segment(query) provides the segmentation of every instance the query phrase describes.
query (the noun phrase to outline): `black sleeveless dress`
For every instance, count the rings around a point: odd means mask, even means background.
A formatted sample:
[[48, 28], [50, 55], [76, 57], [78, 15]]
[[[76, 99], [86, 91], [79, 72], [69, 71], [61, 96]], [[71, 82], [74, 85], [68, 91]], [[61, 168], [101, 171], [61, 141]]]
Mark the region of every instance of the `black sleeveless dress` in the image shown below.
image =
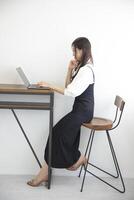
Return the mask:
[[[81, 154], [79, 150], [80, 132], [82, 123], [87, 122], [88, 122], [93, 119], [94, 105], [94, 83], [89, 85], [87, 89], [80, 95], [76, 97], [75, 98], [73, 106], [72, 111], [70, 112], [66, 115], [53, 127], [52, 132], [52, 163], [51, 163], [53, 168], [67, 168], [71, 166], [75, 163], [76, 163], [79, 158]], [[48, 164], [49, 144], [48, 140], [47, 143], [45, 150], [44, 158], [47, 164]], [[91, 68], [93, 75], [93, 80], [94, 78], [94, 74], [92, 68]]]

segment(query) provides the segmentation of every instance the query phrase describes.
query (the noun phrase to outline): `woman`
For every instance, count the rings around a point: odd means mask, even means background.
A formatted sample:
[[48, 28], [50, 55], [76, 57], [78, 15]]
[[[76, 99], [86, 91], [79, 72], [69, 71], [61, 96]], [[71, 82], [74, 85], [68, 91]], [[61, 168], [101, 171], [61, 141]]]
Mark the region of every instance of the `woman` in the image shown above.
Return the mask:
[[[82, 123], [90, 121], [93, 117], [94, 105], [94, 74], [92, 68], [93, 60], [91, 50], [91, 45], [88, 39], [84, 37], [80, 37], [73, 41], [72, 48], [74, 59], [70, 61], [69, 65], [66, 79], [65, 84], [65, 89], [63, 89], [45, 82], [39, 82], [38, 85], [41, 86], [46, 86], [59, 93], [66, 95], [76, 97], [73, 106], [72, 111], [65, 116], [53, 127], [52, 132], [52, 168], [65, 168], [69, 170], [75, 170], [82, 165], [86, 163], [86, 160], [85, 156], [81, 155], [80, 151], [78, 150], [79, 146], [80, 134], [80, 128]], [[49, 155], [48, 140], [47, 142], [44, 158], [45, 159], [45, 163], [35, 178], [27, 183], [28, 185], [33, 186], [37, 186], [44, 182], [48, 180], [48, 153]]]

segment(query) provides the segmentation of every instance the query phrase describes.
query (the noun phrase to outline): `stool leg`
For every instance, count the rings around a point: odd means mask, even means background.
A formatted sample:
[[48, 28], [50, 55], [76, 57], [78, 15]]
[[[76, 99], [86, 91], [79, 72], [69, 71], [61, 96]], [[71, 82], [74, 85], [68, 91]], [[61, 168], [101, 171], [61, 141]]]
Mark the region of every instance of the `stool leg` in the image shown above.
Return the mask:
[[93, 141], [95, 130], [92, 130], [91, 135], [91, 143], [89, 149], [88, 158], [87, 159], [87, 163], [84, 170], [85, 170], [82, 183], [81, 188], [80, 192], [81, 191], [82, 193], [83, 189], [84, 183], [87, 170], [88, 163], [91, 151]]
[[106, 171], [95, 165], [89, 162], [88, 164], [97, 169], [110, 176], [114, 178], [118, 178], [119, 176], [118, 168], [117, 167], [117, 163], [116, 163], [114, 151], [111, 144], [109, 140], [108, 134], [109, 134], [108, 130], [106, 130], [106, 134], [107, 136], [108, 142], [112, 156], [116, 171], [117, 174], [116, 175], [112, 174], [107, 171]]
[[[88, 155], [87, 154], [88, 149], [91, 139], [92, 133], [92, 129], [90, 133], [90, 134], [87, 145], [86, 150], [84, 156]], [[81, 175], [82, 170], [84, 165], [82, 165], [80, 169], [80, 171], [78, 177], [82, 176]]]
[[[92, 175], [96, 178], [103, 182], [114, 189], [121, 193], [124, 193], [125, 191], [125, 186], [122, 176], [119, 166], [115, 152], [112, 142], [111, 138], [108, 131], [106, 131], [108, 140], [110, 147], [113, 158], [117, 172], [117, 176], [119, 173], [120, 180], [121, 178], [122, 187], [123, 189], [121, 190], [116, 187], [103, 179], [98, 176], [90, 171], [86, 168], [86, 172], [90, 173]], [[115, 177], [113, 178], [118, 178], [109, 173], [90, 163], [87, 163], [98, 169], [99, 170], [100, 170], [105, 173], [110, 175], [111, 176]]]
[[115, 178], [118, 178], [119, 176], [119, 174], [116, 160], [115, 155], [114, 149], [112, 143], [110, 139], [109, 131], [107, 130], [106, 129], [107, 137], [109, 144], [112, 156], [114, 163], [117, 175], [118, 176], [111, 175]]
[[120, 170], [117, 158], [115, 152], [112, 142], [111, 138], [108, 131], [106, 131], [107, 133], [108, 140], [109, 142], [110, 147], [111, 146], [115, 161], [117, 172], [119, 175], [122, 183], [123, 189], [124, 190], [120, 190], [114, 187], [114, 189], [115, 189], [120, 192], [123, 193], [125, 192], [125, 186], [121, 172], [121, 170]]

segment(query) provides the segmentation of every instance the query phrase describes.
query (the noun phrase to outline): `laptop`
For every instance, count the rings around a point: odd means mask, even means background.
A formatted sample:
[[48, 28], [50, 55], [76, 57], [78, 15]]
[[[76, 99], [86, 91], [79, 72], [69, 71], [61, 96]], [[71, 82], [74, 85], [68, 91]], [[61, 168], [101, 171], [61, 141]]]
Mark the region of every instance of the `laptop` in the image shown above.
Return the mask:
[[46, 89], [47, 90], [51, 88], [47, 87], [39, 86], [36, 84], [30, 84], [30, 83], [24, 72], [21, 67], [20, 67], [16, 68], [16, 69], [19, 75], [24, 83], [25, 86], [29, 89], [44, 89], [42, 90]]

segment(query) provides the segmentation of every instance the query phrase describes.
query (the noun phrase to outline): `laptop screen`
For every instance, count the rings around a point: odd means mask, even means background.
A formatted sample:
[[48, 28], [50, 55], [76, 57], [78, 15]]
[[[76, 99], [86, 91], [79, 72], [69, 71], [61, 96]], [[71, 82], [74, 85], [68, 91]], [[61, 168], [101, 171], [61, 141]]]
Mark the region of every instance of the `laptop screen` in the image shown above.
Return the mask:
[[20, 67], [16, 68], [16, 69], [20, 76], [26, 87], [28, 87], [30, 84], [28, 80], [21, 67]]

